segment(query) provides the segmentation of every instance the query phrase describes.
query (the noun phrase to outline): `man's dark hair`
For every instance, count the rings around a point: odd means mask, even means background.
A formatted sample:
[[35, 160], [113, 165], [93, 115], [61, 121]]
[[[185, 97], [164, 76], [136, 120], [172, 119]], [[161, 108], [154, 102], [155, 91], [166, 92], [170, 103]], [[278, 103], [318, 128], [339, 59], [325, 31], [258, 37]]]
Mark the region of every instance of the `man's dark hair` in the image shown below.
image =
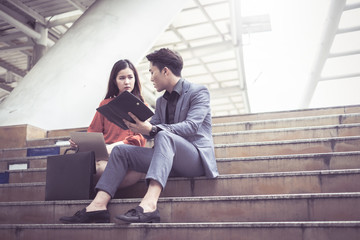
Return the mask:
[[169, 68], [174, 75], [180, 77], [181, 77], [181, 73], [183, 66], [183, 60], [180, 54], [167, 48], [162, 48], [149, 54], [146, 57], [149, 61], [161, 71], [165, 67]]

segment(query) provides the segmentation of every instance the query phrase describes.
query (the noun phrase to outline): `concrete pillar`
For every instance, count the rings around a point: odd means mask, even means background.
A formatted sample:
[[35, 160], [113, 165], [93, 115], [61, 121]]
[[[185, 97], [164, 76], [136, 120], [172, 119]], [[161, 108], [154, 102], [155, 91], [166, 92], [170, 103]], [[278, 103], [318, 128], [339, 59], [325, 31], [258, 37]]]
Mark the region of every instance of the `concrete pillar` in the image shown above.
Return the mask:
[[33, 50], [33, 56], [31, 65], [33, 66], [37, 63], [40, 58], [44, 56], [47, 50], [47, 49], [48, 29], [46, 28], [42, 25], [38, 23], [36, 23], [35, 28], [36, 32], [40, 33], [40, 36], [42, 36], [38, 39], [34, 39], [35, 43]]
[[129, 58], [135, 65], [144, 57], [158, 37], [171, 22], [174, 16], [179, 12], [187, 1], [181, 0], [158, 0], [154, 1], [132, 0], [99, 0], [94, 3], [74, 24], [67, 32], [38, 62], [24, 78], [19, 85], [0, 106], [0, 125], [30, 124], [47, 130], [64, 128], [85, 127], [89, 125], [99, 103], [104, 97], [111, 68], [118, 59]]

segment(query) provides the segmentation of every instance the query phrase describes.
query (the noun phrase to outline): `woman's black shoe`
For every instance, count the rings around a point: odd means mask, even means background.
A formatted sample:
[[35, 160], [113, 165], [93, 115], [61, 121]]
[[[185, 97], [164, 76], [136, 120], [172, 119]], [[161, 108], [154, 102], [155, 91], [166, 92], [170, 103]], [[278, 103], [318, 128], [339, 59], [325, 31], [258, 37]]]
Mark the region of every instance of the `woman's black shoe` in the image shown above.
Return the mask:
[[75, 223], [109, 223], [110, 221], [110, 215], [108, 210], [94, 211], [90, 212], [86, 212], [86, 208], [85, 208], [80, 211], [76, 212], [73, 216], [69, 217], [64, 216], [59, 219], [62, 223], [70, 224], [70, 223], [74, 224]]
[[154, 212], [144, 213], [144, 209], [142, 207], [138, 206], [134, 209], [129, 210], [127, 213], [115, 217], [116, 220], [121, 220], [130, 223], [159, 223], [160, 221], [160, 215], [159, 210], [155, 210]]

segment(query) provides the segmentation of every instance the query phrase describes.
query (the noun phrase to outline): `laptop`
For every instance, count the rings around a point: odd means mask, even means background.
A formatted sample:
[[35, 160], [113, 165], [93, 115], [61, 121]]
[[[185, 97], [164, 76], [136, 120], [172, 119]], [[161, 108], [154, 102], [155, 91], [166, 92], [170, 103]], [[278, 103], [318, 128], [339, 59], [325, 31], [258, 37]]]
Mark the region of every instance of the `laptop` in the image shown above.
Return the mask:
[[101, 160], [107, 160], [109, 156], [104, 139], [103, 134], [98, 132], [70, 132], [70, 138], [77, 144], [79, 148], [79, 152], [83, 152], [94, 151], [95, 155], [95, 159], [96, 161]]

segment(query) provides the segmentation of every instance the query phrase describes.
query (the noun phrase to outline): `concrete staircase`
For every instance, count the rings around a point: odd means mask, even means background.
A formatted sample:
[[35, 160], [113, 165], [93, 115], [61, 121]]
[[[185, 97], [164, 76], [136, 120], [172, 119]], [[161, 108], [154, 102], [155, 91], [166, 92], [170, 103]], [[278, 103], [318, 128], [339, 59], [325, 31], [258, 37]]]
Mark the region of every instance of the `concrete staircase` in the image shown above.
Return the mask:
[[[58, 141], [67, 141], [69, 129], [43, 133], [44, 137], [33, 137], [21, 141], [22, 146], [3, 147], [0, 151], [0, 172], [9, 171], [9, 184], [0, 184], [0, 239], [174, 239], [264, 239], [271, 240], [280, 239], [305, 240], [342, 239], [350, 240], [360, 239], [360, 106], [346, 106], [329, 108], [254, 114], [213, 118], [213, 131], [216, 153], [220, 175], [217, 179], [209, 179], [202, 177], [190, 179], [182, 178], [171, 178], [159, 202], [159, 209], [161, 213], [161, 224], [93, 224], [67, 225], [59, 224], [58, 218], [64, 215], [71, 215], [87, 205], [91, 201], [44, 201], [46, 168], [46, 156], [26, 157], [27, 150], [32, 148], [53, 147]], [[117, 198], [111, 201], [109, 209], [113, 217], [137, 205], [145, 192], [145, 183], [140, 181], [132, 187], [117, 193]], [[25, 163], [29, 167], [25, 170], [7, 170], [8, 166], [16, 163]], [[67, 146], [61, 146], [60, 154]]]

